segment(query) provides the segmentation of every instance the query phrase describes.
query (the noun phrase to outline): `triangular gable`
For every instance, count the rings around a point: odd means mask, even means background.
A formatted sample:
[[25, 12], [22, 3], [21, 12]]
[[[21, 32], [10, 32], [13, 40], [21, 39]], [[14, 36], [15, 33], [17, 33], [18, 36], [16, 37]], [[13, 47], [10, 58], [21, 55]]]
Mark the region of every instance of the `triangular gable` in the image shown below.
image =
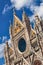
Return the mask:
[[18, 26], [16, 25], [18, 24], [23, 27], [22, 21], [15, 15], [14, 16], [14, 26]]
[[14, 35], [15, 35], [21, 31], [24, 27], [24, 25], [23, 25], [21, 20], [20, 22], [20, 20], [15, 14], [14, 17], [14, 21], [13, 25]]

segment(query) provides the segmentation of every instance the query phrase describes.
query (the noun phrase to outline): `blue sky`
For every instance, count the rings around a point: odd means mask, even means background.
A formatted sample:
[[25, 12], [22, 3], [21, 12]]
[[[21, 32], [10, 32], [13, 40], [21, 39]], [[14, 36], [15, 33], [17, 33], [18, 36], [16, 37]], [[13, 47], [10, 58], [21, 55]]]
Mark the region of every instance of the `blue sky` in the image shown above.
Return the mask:
[[4, 63], [3, 53], [4, 49], [3, 51], [5, 43], [6, 40], [9, 40], [9, 43], [10, 41], [9, 38], [10, 40], [9, 32], [10, 21], [12, 24], [13, 22], [13, 9], [15, 6], [15, 10], [16, 14], [20, 19], [21, 20], [22, 20], [22, 16], [23, 8], [23, 6], [26, 13], [28, 17], [29, 16], [31, 24], [32, 24], [32, 28], [33, 27], [34, 21], [34, 15], [37, 14], [38, 14], [38, 15], [43, 17], [43, 0], [0, 0], [0, 65], [3, 65]]

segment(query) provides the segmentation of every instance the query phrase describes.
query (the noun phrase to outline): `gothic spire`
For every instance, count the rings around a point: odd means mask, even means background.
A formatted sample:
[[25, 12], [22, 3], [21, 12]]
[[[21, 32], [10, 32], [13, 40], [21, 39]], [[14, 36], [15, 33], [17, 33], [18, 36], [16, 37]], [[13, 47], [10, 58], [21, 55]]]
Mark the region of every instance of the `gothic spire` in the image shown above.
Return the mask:
[[23, 7], [22, 19], [22, 22], [26, 21], [24, 20], [25, 18], [25, 12]]
[[15, 10], [15, 6], [13, 9], [13, 15], [17, 14], [16, 13]]
[[15, 17], [16, 13], [15, 10], [15, 6], [13, 9], [13, 27], [15, 23]]

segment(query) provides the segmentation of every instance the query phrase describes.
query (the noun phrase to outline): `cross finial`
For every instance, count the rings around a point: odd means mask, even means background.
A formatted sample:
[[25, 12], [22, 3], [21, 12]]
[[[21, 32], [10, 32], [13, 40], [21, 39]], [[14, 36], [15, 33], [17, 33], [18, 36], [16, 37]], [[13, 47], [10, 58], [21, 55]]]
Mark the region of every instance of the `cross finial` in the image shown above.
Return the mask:
[[23, 8], [23, 14], [25, 14], [24, 7]]
[[23, 23], [24, 21], [25, 15], [24, 6], [23, 8], [22, 19]]

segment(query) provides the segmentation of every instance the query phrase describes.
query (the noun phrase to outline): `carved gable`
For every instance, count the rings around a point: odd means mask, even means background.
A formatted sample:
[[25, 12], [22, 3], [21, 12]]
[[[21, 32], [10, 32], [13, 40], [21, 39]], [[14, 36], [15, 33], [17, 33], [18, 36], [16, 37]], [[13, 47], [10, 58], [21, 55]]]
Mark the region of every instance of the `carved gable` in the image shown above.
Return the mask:
[[15, 14], [14, 17], [15, 21], [14, 19], [13, 31], [14, 36], [20, 32], [24, 27], [22, 23], [22, 21], [20, 21], [20, 20]]

